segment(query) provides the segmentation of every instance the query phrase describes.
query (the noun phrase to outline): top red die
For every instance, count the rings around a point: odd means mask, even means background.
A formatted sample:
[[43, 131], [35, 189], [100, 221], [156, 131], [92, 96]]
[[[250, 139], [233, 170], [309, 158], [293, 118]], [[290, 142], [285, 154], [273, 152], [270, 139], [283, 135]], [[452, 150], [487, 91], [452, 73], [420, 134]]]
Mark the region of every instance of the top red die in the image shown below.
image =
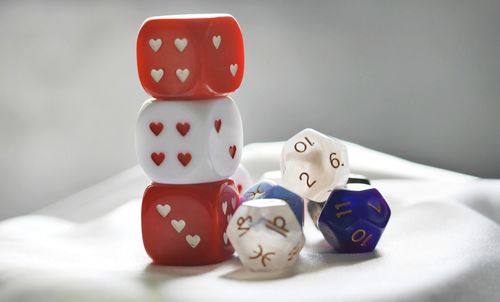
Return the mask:
[[244, 48], [242, 35], [238, 23], [231, 15], [223, 14], [203, 14], [199, 15], [180, 15], [164, 16], [148, 18], [140, 29], [137, 42], [137, 62], [140, 81], [146, 92], [157, 99], [199, 99], [223, 96], [236, 90], [241, 84], [244, 68]]

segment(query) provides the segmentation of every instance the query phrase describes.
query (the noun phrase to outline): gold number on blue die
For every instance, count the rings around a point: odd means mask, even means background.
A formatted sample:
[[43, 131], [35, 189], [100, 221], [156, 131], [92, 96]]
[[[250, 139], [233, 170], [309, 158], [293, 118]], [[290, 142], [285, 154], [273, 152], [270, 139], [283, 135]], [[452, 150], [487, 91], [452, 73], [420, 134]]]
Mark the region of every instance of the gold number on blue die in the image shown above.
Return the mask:
[[[336, 210], [338, 211], [343, 207], [350, 205], [352, 203], [349, 201], [345, 202], [343, 202], [336, 204], [335, 205]], [[339, 218], [345, 215], [352, 213], [352, 210], [350, 209], [342, 211], [336, 213], [336, 217]]]
[[260, 191], [261, 185], [259, 185], [256, 190], [255, 192], [250, 192], [251, 196], [249, 199], [255, 200], [253, 199], [258, 199], [264, 194], [266, 193], [262, 191]]
[[361, 247], [362, 246], [365, 246], [372, 237], [372, 235], [367, 233], [365, 230], [361, 229], [356, 229], [358, 230], [354, 231], [351, 237], [352, 242], [356, 243], [360, 242]]
[[381, 214], [382, 208], [381, 210], [381, 205], [379, 202], [376, 207], [375, 205], [374, 205], [370, 202], [368, 202], [368, 206], [373, 209], [379, 214]]

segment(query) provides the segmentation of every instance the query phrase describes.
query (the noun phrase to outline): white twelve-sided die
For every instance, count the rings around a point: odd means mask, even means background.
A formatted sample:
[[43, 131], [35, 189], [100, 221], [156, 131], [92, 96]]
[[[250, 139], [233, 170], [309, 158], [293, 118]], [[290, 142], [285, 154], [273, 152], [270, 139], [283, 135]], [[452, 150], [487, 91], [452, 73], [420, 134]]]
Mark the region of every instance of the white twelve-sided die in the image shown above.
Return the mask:
[[234, 174], [231, 177], [235, 182], [237, 186], [238, 190], [241, 194], [246, 191], [249, 187], [253, 185], [253, 181], [247, 169], [240, 163]]
[[232, 245], [238, 254], [240, 259], [244, 266], [254, 271], [273, 271], [286, 269], [294, 265], [297, 261], [301, 250], [305, 241], [301, 226], [297, 220], [293, 212], [285, 201], [277, 199], [258, 199], [248, 201], [240, 205], [240, 206], [234, 214], [227, 228], [226, 232]]
[[230, 177], [236, 170], [241, 158], [243, 143], [243, 136], [241, 116], [234, 101], [228, 97], [216, 98], [218, 99], [177, 101], [173, 100], [166, 101], [151, 99], [145, 102], [139, 113], [136, 129], [136, 151], [139, 163], [149, 178], [154, 182], [168, 184], [183, 184], [213, 182]]
[[329, 137], [313, 129], [304, 129], [286, 142], [283, 147], [281, 159], [282, 185], [301, 196], [314, 201], [322, 202], [326, 200], [335, 187], [346, 185], [349, 174], [349, 166], [347, 150], [344, 144], [335, 138]]

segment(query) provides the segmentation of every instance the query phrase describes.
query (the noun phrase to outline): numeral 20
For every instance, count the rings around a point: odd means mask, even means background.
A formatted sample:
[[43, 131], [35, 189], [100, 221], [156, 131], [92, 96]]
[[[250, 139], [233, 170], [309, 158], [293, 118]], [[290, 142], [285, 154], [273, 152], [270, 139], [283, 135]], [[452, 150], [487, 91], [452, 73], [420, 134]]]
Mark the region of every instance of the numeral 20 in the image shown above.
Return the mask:
[[310, 177], [308, 173], [304, 172], [302, 172], [299, 176], [299, 180], [303, 181], [303, 176], [305, 176], [306, 180], [305, 179], [306, 184], [310, 189], [316, 182], [315, 180], [311, 182], [310, 181]]

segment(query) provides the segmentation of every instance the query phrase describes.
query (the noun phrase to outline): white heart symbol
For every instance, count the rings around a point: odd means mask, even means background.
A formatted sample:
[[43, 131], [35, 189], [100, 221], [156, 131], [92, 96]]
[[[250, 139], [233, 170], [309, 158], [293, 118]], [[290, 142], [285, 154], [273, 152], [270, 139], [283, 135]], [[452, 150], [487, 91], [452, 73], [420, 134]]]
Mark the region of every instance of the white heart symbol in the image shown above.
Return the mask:
[[149, 41], [149, 45], [154, 52], [156, 52], [158, 51], [162, 44], [162, 40], [160, 39], [150, 39]]
[[171, 211], [171, 207], [167, 204], [164, 205], [158, 204], [156, 207], [157, 212], [163, 217], [166, 217], [170, 212]]
[[236, 74], [238, 69], [238, 65], [236, 64], [230, 64], [230, 71], [233, 77], [235, 77]]
[[151, 71], [151, 75], [154, 80], [154, 81], [158, 83], [162, 78], [164, 73], [163, 69], [152, 69]]
[[172, 227], [179, 233], [183, 230], [186, 224], [184, 220], [180, 219], [182, 220], [172, 220], [171, 223]]
[[178, 38], [176, 39], [175, 39], [174, 43], [177, 49], [181, 52], [185, 49], [188, 43], [188, 40], [185, 38]]
[[186, 80], [190, 73], [188, 69], [177, 69], [176, 72], [176, 74], [178, 78], [181, 82], [184, 82]]
[[231, 214], [227, 216], [227, 219], [228, 225], [232, 217], [232, 214]]
[[232, 197], [231, 202], [231, 203], [233, 210], [236, 210], [236, 197]]
[[185, 237], [188, 244], [193, 248], [195, 248], [199, 243], [201, 239], [200, 238], [198, 235], [190, 236], [192, 235], [188, 235]]
[[218, 49], [220, 45], [221, 41], [221, 36], [219, 35], [215, 36], [213, 36], [212, 39], [213, 44], [216, 49]]
[[227, 208], [227, 202], [223, 202], [222, 207], [223, 213], [226, 214]]
[[228, 237], [226, 233], [227, 232], [224, 232], [223, 237], [224, 242], [226, 245], [228, 241]]

